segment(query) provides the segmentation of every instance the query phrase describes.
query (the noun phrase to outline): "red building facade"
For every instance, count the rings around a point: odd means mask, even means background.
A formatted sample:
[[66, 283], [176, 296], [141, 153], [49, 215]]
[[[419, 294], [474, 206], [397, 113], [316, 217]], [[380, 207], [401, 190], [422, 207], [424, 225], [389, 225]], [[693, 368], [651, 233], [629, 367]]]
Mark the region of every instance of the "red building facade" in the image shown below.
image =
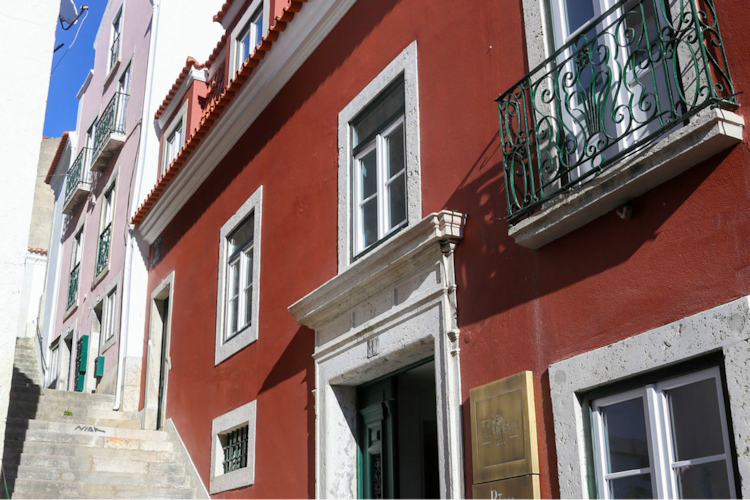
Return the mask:
[[[532, 372], [536, 467], [541, 496], [748, 495], [746, 382], [750, 327], [749, 176], [742, 104], [750, 42], [743, 35], [744, 2], [681, 2], [669, 8], [651, 0], [573, 6], [571, 1], [474, 2], [382, 1], [229, 1], [217, 16], [227, 32], [206, 64], [208, 84], [189, 76], [200, 64], [190, 60], [156, 118], [163, 121], [162, 151], [177, 144], [174, 155], [162, 154], [161, 175], [133, 221], [152, 251], [141, 407], [172, 419], [209, 491], [218, 497], [472, 496], [476, 456], [471, 431], [470, 389], [528, 370]], [[690, 450], [681, 442], [698, 424], [683, 416], [696, 413], [711, 431]], [[703, 413], [679, 406], [700, 399]], [[181, 94], [187, 111], [170, 103]]]

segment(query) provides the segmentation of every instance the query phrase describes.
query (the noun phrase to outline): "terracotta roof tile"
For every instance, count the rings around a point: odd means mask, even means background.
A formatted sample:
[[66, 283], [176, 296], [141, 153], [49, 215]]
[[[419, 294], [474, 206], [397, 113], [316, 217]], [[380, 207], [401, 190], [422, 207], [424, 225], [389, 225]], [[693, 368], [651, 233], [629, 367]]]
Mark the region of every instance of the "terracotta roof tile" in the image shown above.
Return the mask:
[[212, 52], [209, 57], [205, 65], [206, 67], [210, 69], [212, 65], [221, 54], [224, 48], [227, 37], [226, 32], [221, 38]]
[[55, 155], [51, 163], [45, 179], [45, 184], [50, 184], [53, 176], [56, 170], [69, 138], [69, 132], [65, 131], [62, 136], [57, 148]]
[[[156, 185], [131, 219], [131, 223], [137, 225], [142, 222], [181, 169], [186, 164], [193, 152], [197, 149], [204, 138], [210, 131], [211, 126], [217, 121], [258, 64], [258, 60], [263, 58], [278, 38], [278, 33], [286, 29], [286, 24], [292, 20], [294, 12], [299, 12], [302, 6], [308, 0], [289, 0], [281, 15], [276, 17], [274, 24], [269, 27], [269, 32], [262, 38], [261, 42], [228, 83], [226, 89], [217, 97], [215, 102], [207, 106], [197, 127], [189, 136], [173, 161], [158, 180]], [[214, 62], [226, 40], [225, 34], [204, 66], [209, 67]], [[223, 5], [228, 9], [232, 1], [228, 1]]]
[[28, 247], [28, 252], [30, 253], [42, 255], [47, 255], [48, 251], [47, 249], [31, 247]]
[[167, 108], [176, 94], [185, 79], [193, 67], [200, 69], [208, 66], [200, 64], [191, 57], [187, 57], [186, 63], [175, 82], [169, 91], [165, 99], [155, 114], [155, 119], [159, 119]]
[[226, 1], [225, 1], [218, 13], [213, 17], [213, 21], [216, 22], [221, 22], [231, 6], [232, 6], [233, 2], [233, 0], [228, 0]]

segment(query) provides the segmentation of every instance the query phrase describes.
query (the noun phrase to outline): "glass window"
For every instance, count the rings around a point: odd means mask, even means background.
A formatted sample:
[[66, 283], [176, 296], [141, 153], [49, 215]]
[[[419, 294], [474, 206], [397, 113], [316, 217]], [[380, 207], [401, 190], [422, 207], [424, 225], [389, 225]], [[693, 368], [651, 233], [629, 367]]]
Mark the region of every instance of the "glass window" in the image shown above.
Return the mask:
[[111, 70], [117, 62], [119, 57], [121, 28], [122, 20], [122, 9], [121, 9], [115, 16], [112, 22], [110, 56], [108, 69]]
[[247, 218], [227, 236], [227, 269], [226, 292], [226, 316], [224, 337], [225, 341], [230, 339], [238, 333], [252, 324], [253, 262], [253, 250], [254, 216], [247, 217]]
[[162, 163], [161, 173], [163, 173], [174, 160], [179, 152], [181, 148], [183, 140], [183, 124], [181, 119], [180, 121], [170, 133], [165, 144], [165, 153], [164, 160]]
[[735, 492], [728, 432], [720, 374], [717, 367], [667, 380], [625, 393], [595, 400], [592, 404], [593, 434], [597, 482], [600, 498], [735, 498]]
[[131, 67], [129, 66], [123, 73], [118, 83], [117, 104], [117, 115], [116, 124], [118, 132], [125, 132], [125, 126], [126, 112], [129, 95], [130, 77]]
[[351, 122], [354, 173], [353, 177], [353, 246], [355, 255], [361, 253], [382, 239], [406, 224], [406, 193], [404, 111], [404, 86], [402, 79], [389, 88]]
[[256, 11], [240, 33], [236, 40], [236, 68], [240, 67], [251, 53], [254, 48], [259, 44], [262, 38], [263, 14], [263, 6], [261, 5]]
[[103, 333], [102, 338], [105, 343], [113, 338], [115, 331], [115, 308], [116, 290], [112, 290], [105, 298], [103, 302], [102, 313], [102, 329]]

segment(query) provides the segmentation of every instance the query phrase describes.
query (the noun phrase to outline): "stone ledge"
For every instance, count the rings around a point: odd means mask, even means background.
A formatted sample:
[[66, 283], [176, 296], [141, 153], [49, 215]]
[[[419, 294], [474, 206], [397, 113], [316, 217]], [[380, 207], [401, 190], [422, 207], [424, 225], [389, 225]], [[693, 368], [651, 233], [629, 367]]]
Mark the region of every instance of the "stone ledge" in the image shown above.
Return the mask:
[[692, 118], [688, 125], [675, 131], [660, 141], [643, 149], [631, 157], [615, 165], [580, 188], [558, 197], [547, 204], [538, 212], [510, 227], [509, 233], [519, 245], [533, 249], [537, 249], [567, 234], [687, 170], [691, 167], [742, 141], [744, 118], [730, 111], [709, 108], [702, 111]]

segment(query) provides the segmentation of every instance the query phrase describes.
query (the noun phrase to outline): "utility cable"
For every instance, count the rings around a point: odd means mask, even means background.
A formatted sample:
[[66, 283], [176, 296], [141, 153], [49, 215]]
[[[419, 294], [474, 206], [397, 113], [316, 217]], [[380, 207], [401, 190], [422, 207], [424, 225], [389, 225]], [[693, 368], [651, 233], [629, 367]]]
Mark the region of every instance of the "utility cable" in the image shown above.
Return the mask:
[[77, 30], [73, 40], [66, 50], [60, 58], [57, 63], [51, 71], [51, 75], [52, 75], [65, 57], [76, 41], [79, 33], [84, 21], [87, 17], [89, 12], [88, 7], [82, 7], [82, 10], [85, 9], [85, 14], [80, 23]]

